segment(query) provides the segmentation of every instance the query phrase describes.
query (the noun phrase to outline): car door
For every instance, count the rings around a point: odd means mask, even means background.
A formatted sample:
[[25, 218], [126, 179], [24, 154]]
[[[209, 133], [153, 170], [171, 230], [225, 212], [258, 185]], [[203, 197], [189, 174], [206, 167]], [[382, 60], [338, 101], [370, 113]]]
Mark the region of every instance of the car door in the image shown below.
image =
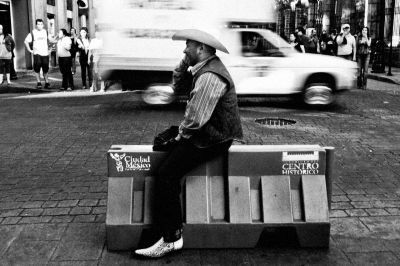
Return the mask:
[[236, 89], [238, 94], [247, 95], [280, 94], [286, 94], [290, 92], [289, 78], [291, 83], [291, 77], [290, 70], [281, 67], [283, 61], [288, 61], [283, 52], [263, 35], [261, 30], [245, 30], [238, 30], [234, 31], [236, 35], [236, 40], [239, 44], [239, 48], [236, 55], [229, 62], [227, 66], [235, 82]]

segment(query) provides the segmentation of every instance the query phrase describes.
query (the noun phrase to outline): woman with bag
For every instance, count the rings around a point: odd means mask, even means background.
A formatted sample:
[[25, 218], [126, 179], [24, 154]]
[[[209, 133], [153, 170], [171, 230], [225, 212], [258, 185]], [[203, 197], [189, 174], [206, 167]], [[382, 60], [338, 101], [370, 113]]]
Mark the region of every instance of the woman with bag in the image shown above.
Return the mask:
[[[77, 41], [79, 54], [79, 62], [81, 66], [82, 88], [83, 90], [92, 86], [92, 71], [89, 62], [89, 58], [88, 56], [90, 44], [90, 40], [88, 35], [88, 30], [86, 27], [82, 27], [80, 31], [80, 36]], [[88, 77], [89, 83], [89, 87], [86, 86], [86, 72]]]
[[62, 74], [62, 86], [61, 90], [73, 90], [74, 86], [73, 82], [73, 78], [71, 70], [72, 63], [71, 60], [71, 55], [70, 51], [72, 42], [68, 35], [67, 31], [64, 29], [60, 29], [58, 34], [57, 51], [58, 58], [60, 70]]
[[76, 30], [75, 28], [71, 28], [70, 33], [71, 42], [72, 42], [70, 53], [71, 53], [72, 67], [72, 74], [73, 76], [76, 72], [76, 55], [78, 48], [77, 39], [78, 39], [77, 35]]
[[365, 26], [362, 30], [361, 34], [358, 36], [357, 41], [357, 52], [358, 74], [358, 80], [357, 84], [359, 89], [364, 89], [365, 91], [367, 84], [367, 78], [368, 68], [370, 57], [371, 38], [369, 32], [369, 28]]

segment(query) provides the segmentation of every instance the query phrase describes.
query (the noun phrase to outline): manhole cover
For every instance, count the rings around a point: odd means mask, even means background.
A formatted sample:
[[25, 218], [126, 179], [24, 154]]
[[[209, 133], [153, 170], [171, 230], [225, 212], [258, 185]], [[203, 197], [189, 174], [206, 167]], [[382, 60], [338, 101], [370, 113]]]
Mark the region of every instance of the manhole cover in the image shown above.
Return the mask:
[[292, 125], [296, 123], [296, 121], [292, 120], [277, 118], [257, 118], [259, 119], [255, 119], [255, 122], [263, 125], [276, 126], [283, 126]]

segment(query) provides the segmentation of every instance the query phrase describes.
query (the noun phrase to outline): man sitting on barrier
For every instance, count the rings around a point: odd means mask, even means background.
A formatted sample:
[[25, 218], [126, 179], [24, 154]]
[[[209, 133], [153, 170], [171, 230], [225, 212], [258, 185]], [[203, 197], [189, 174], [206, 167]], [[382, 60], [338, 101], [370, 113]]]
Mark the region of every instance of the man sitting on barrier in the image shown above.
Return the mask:
[[161, 239], [149, 248], [135, 250], [136, 255], [154, 258], [161, 257], [173, 251], [183, 248], [181, 203], [179, 197], [181, 188], [180, 182], [183, 176], [191, 170], [203, 163], [227, 152], [233, 140], [242, 138], [242, 130], [237, 101], [237, 97], [233, 81], [225, 66], [216, 55], [216, 49], [228, 53], [227, 49], [213, 36], [205, 32], [193, 29], [179, 31], [173, 35], [172, 40], [186, 40], [186, 47], [184, 51], [185, 59], [181, 61], [180, 66], [192, 66], [191, 72], [193, 81], [191, 84], [189, 100], [186, 107], [184, 118], [179, 127], [179, 133], [176, 138], [171, 141], [169, 150], [165, 160], [161, 163], [156, 180], [155, 201], [155, 214], [156, 224], [161, 234]]

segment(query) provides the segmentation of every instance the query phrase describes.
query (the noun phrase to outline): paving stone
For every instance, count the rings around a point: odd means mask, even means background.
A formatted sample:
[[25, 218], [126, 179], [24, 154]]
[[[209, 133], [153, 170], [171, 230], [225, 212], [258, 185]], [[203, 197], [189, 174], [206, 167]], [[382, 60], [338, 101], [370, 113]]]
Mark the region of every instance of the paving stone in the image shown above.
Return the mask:
[[360, 252], [378, 252], [389, 251], [388, 247], [385, 246], [385, 244], [386, 240], [378, 238], [372, 237], [364, 237], [354, 238], [338, 236], [333, 236], [334, 241], [336, 246], [341, 248], [345, 253]]
[[58, 216], [53, 216], [50, 222], [53, 223], [68, 223], [73, 222], [71, 221], [75, 218], [73, 216], [65, 215], [62, 215]]
[[72, 215], [89, 214], [91, 212], [92, 208], [90, 207], [76, 207], [72, 208], [72, 209], [70, 213]]
[[98, 206], [106, 206], [107, 204], [107, 200], [105, 199], [101, 199], [98, 204]]
[[42, 208], [53, 208], [57, 206], [58, 202], [59, 201], [47, 201], [43, 203]]
[[368, 237], [370, 236], [370, 232], [369, 227], [366, 226], [364, 220], [363, 222], [360, 220], [365, 218], [352, 217], [348, 217], [346, 218], [332, 218], [330, 219], [331, 225], [331, 236], [334, 237], [340, 235], [340, 236], [353, 237]]
[[362, 223], [366, 225], [371, 231], [372, 232], [379, 234], [382, 238], [391, 239], [396, 239], [396, 238], [400, 239], [400, 216], [383, 216], [379, 217], [361, 217], [359, 218]]
[[25, 225], [19, 236], [19, 239], [31, 240], [35, 240], [35, 241], [39, 240], [48, 241], [56, 241], [61, 240], [61, 236], [62, 236], [67, 227], [67, 224], [58, 224], [48, 223], [46, 224], [31, 224]]
[[107, 210], [107, 208], [105, 207], [94, 207], [92, 211], [93, 214], [105, 214]]
[[17, 225], [1, 225], [0, 228], [0, 240], [1, 238], [0, 245], [0, 261], [3, 256], [4, 253], [18, 236], [23, 229], [23, 226]]
[[344, 195], [341, 195], [337, 196], [332, 196], [331, 201], [334, 202], [345, 202], [350, 201], [348, 197]]
[[33, 241], [22, 239], [16, 239], [10, 246], [3, 256], [3, 260], [7, 261], [12, 265], [46, 265], [56, 248], [55, 242], [49, 241]]
[[43, 213], [43, 209], [26, 209], [19, 215], [24, 217], [29, 216], [38, 216], [42, 214]]
[[369, 216], [369, 214], [363, 209], [349, 209], [344, 211], [350, 216], [354, 216], [358, 217], [365, 216]]
[[23, 218], [19, 217], [7, 217], [3, 219], [2, 224], [5, 225], [11, 225], [16, 224]]
[[99, 202], [99, 200], [95, 199], [82, 199], [84, 200], [80, 200], [78, 205], [81, 206], [96, 206]]
[[348, 216], [347, 213], [343, 210], [331, 210], [330, 212], [330, 216], [331, 218], [342, 217], [346, 217]]
[[351, 202], [332, 202], [331, 204], [331, 208], [332, 210], [349, 209], [353, 208], [353, 206], [349, 203]]
[[69, 242], [67, 243], [60, 243], [52, 259], [54, 261], [62, 261], [83, 260], [98, 260], [100, 257], [104, 246], [102, 243], [82, 242]]
[[86, 222], [91, 223], [95, 221], [96, 219], [96, 215], [78, 215], [74, 218], [73, 222], [77, 223]]
[[355, 207], [354, 208], [366, 209], [367, 208], [373, 208], [373, 206], [374, 206], [372, 202], [368, 201], [366, 202], [351, 202], [351, 205]]
[[365, 209], [366, 212], [371, 216], [385, 216], [389, 214], [385, 209]]
[[1, 218], [6, 217], [18, 216], [23, 210], [21, 209], [14, 209], [12, 210], [4, 210], [0, 211], [0, 216]]
[[29, 208], [39, 208], [43, 205], [44, 201], [30, 201], [28, 202], [24, 202], [21, 207], [22, 208], [26, 209]]
[[386, 210], [389, 214], [394, 215], [400, 215], [400, 208], [386, 208]]
[[353, 264], [358, 265], [394, 265], [392, 266], [400, 264], [400, 260], [391, 252], [369, 252], [367, 253], [352, 253], [348, 254], [348, 256]]
[[48, 209], [44, 209], [43, 215], [54, 215], [52, 216], [61, 215], [65, 215], [69, 213], [70, 212], [70, 208], [46, 208]]
[[20, 221], [19, 220], [19, 224], [30, 224], [43, 223], [47, 223], [51, 220], [51, 216], [40, 216], [36, 217], [22, 217]]
[[73, 261], [51, 261], [45, 266], [96, 266], [98, 265], [98, 261], [96, 260], [90, 260], [92, 261], [86, 260], [79, 261], [75, 260], [71, 260]]
[[16, 209], [20, 208], [22, 204], [21, 202], [0, 202], [0, 210], [3, 210]]
[[103, 243], [105, 238], [105, 224], [93, 223], [69, 223], [68, 227], [63, 236], [62, 241], [67, 243], [72, 242], [96, 242]]
[[63, 201], [59, 201], [57, 207], [73, 207], [77, 206], [78, 202], [78, 200], [61, 200]]

